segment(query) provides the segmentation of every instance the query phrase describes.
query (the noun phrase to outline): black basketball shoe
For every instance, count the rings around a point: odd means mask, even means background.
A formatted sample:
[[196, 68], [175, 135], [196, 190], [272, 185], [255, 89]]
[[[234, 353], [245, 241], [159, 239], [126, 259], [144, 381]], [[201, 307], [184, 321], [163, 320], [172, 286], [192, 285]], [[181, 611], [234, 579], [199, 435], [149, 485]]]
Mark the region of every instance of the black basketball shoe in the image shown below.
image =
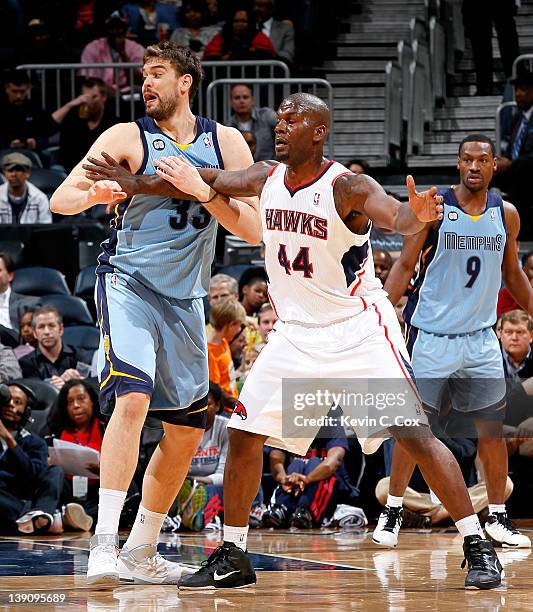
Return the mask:
[[222, 546], [218, 547], [207, 560], [202, 562], [202, 567], [195, 573], [181, 578], [178, 582], [178, 588], [185, 590], [208, 590], [232, 588], [242, 588], [254, 585], [257, 581], [255, 572], [246, 553], [232, 543], [224, 542]]
[[301, 529], [313, 529], [313, 516], [310, 510], [307, 506], [298, 506], [295, 510], [290, 520], [290, 526], [295, 527]]
[[262, 518], [263, 526], [268, 527], [272, 527], [276, 529], [282, 529], [288, 526], [287, 516], [287, 509], [285, 505], [279, 504], [275, 504], [266, 509]]
[[485, 590], [492, 589], [499, 587], [504, 576], [503, 569], [492, 544], [489, 540], [483, 539], [477, 535], [464, 537], [463, 549], [465, 557], [461, 565], [462, 569], [468, 564], [468, 572], [465, 582], [465, 588], [470, 589], [481, 589]]

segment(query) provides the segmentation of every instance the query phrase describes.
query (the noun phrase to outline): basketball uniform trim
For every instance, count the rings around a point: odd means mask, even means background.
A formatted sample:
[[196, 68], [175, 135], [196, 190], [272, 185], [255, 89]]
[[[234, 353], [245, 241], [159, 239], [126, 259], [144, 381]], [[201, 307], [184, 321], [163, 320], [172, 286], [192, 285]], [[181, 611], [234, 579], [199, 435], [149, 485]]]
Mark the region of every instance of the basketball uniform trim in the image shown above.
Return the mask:
[[140, 120], [138, 118], [135, 122], [140, 132], [141, 140], [143, 148], [143, 159], [140, 167], [135, 174], [138, 175], [143, 174], [145, 171], [149, 157], [148, 143], [146, 137], [145, 133], [145, 129]]
[[[144, 393], [151, 396], [153, 392], [154, 383], [149, 375], [130, 364], [118, 358], [114, 352], [112, 343], [105, 282], [106, 276], [102, 274], [97, 276], [96, 296], [97, 300], [98, 320], [105, 352], [105, 365], [100, 375], [100, 392], [101, 402], [104, 407], [115, 396], [134, 391]], [[127, 385], [121, 385], [121, 378], [127, 379]]]
[[272, 176], [273, 174], [276, 170], [280, 164], [281, 163], [278, 163], [274, 165], [268, 173], [267, 178]]
[[308, 181], [300, 184], [292, 188], [288, 183], [287, 176], [287, 169], [286, 167], [283, 182], [284, 185], [292, 198], [297, 192], [312, 185], [322, 178], [335, 162], [333, 160], [329, 160], [318, 172], [317, 174]]

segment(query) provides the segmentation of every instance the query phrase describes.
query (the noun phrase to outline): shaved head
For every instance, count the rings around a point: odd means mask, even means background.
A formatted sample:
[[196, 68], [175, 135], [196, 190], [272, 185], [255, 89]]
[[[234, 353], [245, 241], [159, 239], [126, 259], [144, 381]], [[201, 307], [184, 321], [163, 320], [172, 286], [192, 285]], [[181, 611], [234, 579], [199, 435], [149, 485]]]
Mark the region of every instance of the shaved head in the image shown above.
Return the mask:
[[324, 124], [329, 130], [330, 126], [330, 111], [328, 105], [320, 98], [311, 94], [300, 92], [286, 97], [281, 103], [280, 108], [289, 106], [299, 111], [304, 112], [312, 116], [316, 124]]

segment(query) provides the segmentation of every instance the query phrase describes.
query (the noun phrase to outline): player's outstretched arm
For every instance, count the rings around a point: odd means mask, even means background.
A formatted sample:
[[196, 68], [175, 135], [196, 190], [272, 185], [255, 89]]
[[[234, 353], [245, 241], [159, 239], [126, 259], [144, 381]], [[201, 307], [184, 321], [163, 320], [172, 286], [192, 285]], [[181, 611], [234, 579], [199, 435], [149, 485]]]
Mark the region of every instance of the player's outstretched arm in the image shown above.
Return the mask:
[[391, 230], [404, 235], [416, 234], [422, 230], [426, 223], [442, 219], [443, 210], [442, 201], [442, 196], [437, 195], [437, 189], [433, 187], [425, 192], [417, 193], [414, 180], [411, 176], [407, 176], [407, 184], [409, 199], [409, 203], [402, 203], [391, 196], [387, 195], [379, 183], [366, 175], [345, 174], [338, 178], [334, 187], [335, 202], [342, 218], [346, 218], [350, 211], [356, 211], [367, 216], [378, 227]]
[[86, 161], [88, 156], [96, 157], [102, 149], [107, 149], [120, 162], [135, 170], [140, 166], [142, 153], [139, 131], [134, 123], [122, 123], [111, 127], [100, 135], [90, 149], [86, 157], [80, 161], [51, 197], [50, 206], [52, 212], [68, 215], [77, 214], [97, 204], [110, 204], [125, 198], [127, 195], [117, 182], [102, 176], [99, 183], [87, 178], [83, 169], [83, 165]]
[[505, 219], [507, 230], [507, 237], [504, 254], [502, 270], [504, 283], [511, 294], [520, 305], [524, 309], [533, 317], [533, 288], [522, 268], [520, 267], [517, 255], [517, 238], [520, 228], [520, 218], [518, 212], [514, 206], [508, 202], [504, 202]]
[[393, 265], [388, 275], [384, 285], [385, 292], [387, 291], [389, 299], [393, 305], [396, 305], [404, 294], [408, 287], [410, 282], [414, 275], [419, 255], [429, 232], [431, 226], [427, 224], [422, 231], [414, 235], [406, 236], [400, 256]]

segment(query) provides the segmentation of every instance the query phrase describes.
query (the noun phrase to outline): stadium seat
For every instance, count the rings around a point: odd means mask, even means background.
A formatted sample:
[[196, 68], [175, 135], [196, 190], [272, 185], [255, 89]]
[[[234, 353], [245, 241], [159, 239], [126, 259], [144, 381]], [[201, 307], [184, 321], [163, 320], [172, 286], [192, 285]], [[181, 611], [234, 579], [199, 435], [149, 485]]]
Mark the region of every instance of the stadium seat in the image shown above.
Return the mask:
[[56, 269], [43, 267], [29, 267], [19, 269], [15, 271], [12, 288], [15, 292], [30, 296], [40, 296], [54, 294], [71, 295], [63, 274]]
[[24, 242], [12, 240], [14, 241], [7, 240], [7, 241], [2, 240], [0, 243], [0, 251], [9, 254], [13, 260], [16, 269], [21, 263], [23, 256], [24, 246]]
[[96, 265], [90, 265], [86, 267], [82, 267], [77, 276], [74, 288], [74, 295], [80, 297], [85, 298], [89, 297], [92, 299], [94, 293], [94, 289], [96, 281], [96, 274], [95, 276]]
[[29, 179], [32, 184], [42, 191], [49, 197], [51, 197], [52, 193], [58, 188], [66, 177], [66, 174], [59, 171], [41, 168], [33, 168], [31, 177]]
[[93, 351], [98, 349], [100, 338], [100, 333], [99, 328], [92, 326], [73, 325], [65, 328], [63, 338], [64, 342], [77, 348], [81, 348], [89, 351]]
[[241, 276], [244, 271], [252, 267], [250, 263], [245, 264], [225, 265], [218, 267], [215, 274], [226, 274], [230, 276], [239, 281]]
[[28, 379], [23, 379], [22, 382], [30, 388], [35, 393], [37, 400], [32, 409], [32, 420], [25, 426], [28, 430], [38, 435], [42, 434], [46, 428], [47, 421], [49, 413], [56, 400], [58, 394], [58, 390], [47, 382], [33, 378]]
[[96, 240], [80, 240], [79, 245], [79, 263], [80, 269], [91, 266], [94, 267], [97, 262], [97, 258], [102, 251], [100, 246], [100, 242]]
[[63, 318], [63, 322], [65, 326], [78, 325], [84, 325], [93, 326], [94, 322], [85, 302], [81, 298], [68, 295], [47, 295], [42, 297], [42, 305], [50, 304], [54, 306], [61, 314]]

